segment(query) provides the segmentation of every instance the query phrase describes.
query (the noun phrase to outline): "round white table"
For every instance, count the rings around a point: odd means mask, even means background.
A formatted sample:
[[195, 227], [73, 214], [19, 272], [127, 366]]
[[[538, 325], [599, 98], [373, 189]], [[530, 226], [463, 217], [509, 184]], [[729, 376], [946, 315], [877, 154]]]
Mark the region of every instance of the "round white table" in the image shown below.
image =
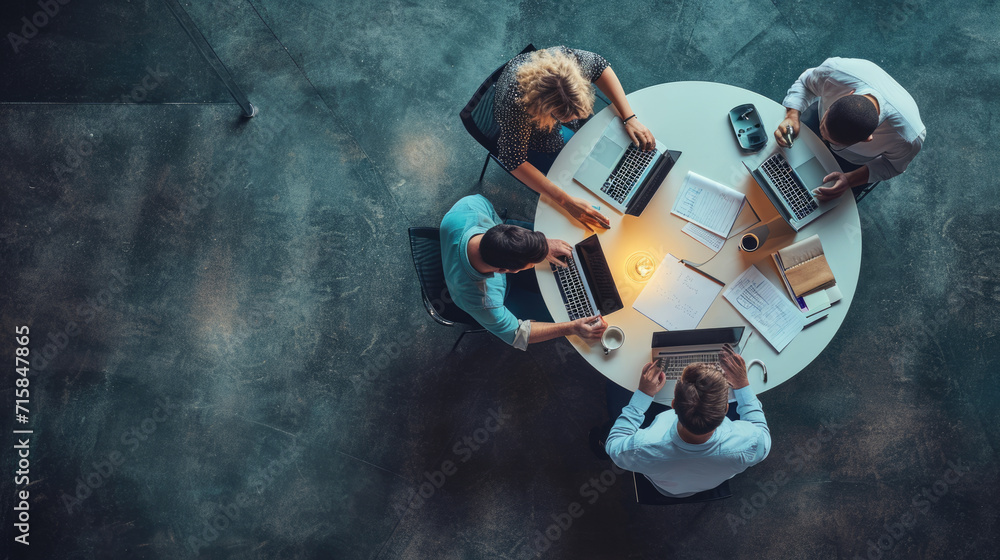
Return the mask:
[[[594, 368], [626, 389], [636, 391], [643, 365], [651, 359], [651, 333], [666, 330], [631, 307], [645, 284], [633, 281], [626, 275], [625, 262], [630, 255], [645, 250], [658, 265], [668, 253], [698, 264], [713, 259], [699, 269], [728, 284], [753, 264], [784, 294], [785, 290], [770, 254], [796, 241], [818, 233], [843, 298], [829, 309], [828, 317], [804, 329], [779, 353], [755, 331], [741, 354], [749, 362], [760, 358], [768, 367], [768, 382], [764, 383], [761, 369], [756, 365], [748, 372], [751, 385], [757, 394], [779, 385], [805, 368], [829, 343], [844, 320], [856, 290], [861, 262], [861, 232], [857, 205], [848, 192], [837, 207], [796, 233], [782, 219], [743, 165], [743, 161], [752, 168], [779, 149], [771, 133], [785, 116], [783, 106], [758, 94], [729, 85], [706, 82], [676, 82], [649, 87], [627, 95], [632, 108], [664, 147], [683, 153], [640, 217], [625, 216], [610, 208], [571, 178], [614, 115], [609, 106], [593, 117], [563, 148], [547, 176], [570, 195], [585, 198], [610, 218], [611, 230], [597, 232], [625, 308], [605, 317], [609, 324], [621, 327], [627, 336], [623, 347], [606, 357], [599, 342], [588, 343], [573, 335], [567, 339]], [[770, 222], [770, 236], [755, 253], [738, 251], [739, 233], [757, 220], [746, 208], [718, 255], [680, 230], [687, 222], [669, 212], [689, 170], [743, 192], [762, 223]], [[745, 103], [754, 103], [770, 141], [759, 153], [747, 155], [741, 152], [728, 121], [728, 110]], [[535, 211], [535, 229], [573, 244], [592, 234], [543, 195]], [[791, 149], [784, 152], [793, 167], [816, 155], [827, 171], [841, 170], [830, 152], [813, 132], [803, 126]], [[715, 300], [697, 327], [751, 326], [721, 294]], [[549, 266], [537, 266], [536, 272], [542, 296], [556, 323], [569, 319]], [[668, 404], [672, 398], [674, 382], [669, 380], [654, 400]]]

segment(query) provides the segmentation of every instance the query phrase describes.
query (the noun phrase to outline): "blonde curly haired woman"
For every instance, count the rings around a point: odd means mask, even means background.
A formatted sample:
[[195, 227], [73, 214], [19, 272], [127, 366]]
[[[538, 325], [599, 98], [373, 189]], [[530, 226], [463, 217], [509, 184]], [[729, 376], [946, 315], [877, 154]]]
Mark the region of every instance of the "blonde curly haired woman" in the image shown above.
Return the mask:
[[562, 123], [574, 131], [580, 127], [579, 121], [593, 114], [594, 94], [593, 84], [597, 86], [611, 101], [633, 142], [645, 151], [655, 146], [654, 136], [638, 119], [628, 103], [622, 85], [607, 61], [596, 53], [559, 46], [522, 54], [509, 61], [496, 84], [494, 115], [500, 129], [498, 156], [500, 163], [518, 179], [534, 191], [548, 196], [584, 225], [609, 228], [609, 220], [581, 198], [570, 196], [546, 177], [529, 159], [529, 152], [553, 154], [564, 146], [565, 140], [561, 132]]

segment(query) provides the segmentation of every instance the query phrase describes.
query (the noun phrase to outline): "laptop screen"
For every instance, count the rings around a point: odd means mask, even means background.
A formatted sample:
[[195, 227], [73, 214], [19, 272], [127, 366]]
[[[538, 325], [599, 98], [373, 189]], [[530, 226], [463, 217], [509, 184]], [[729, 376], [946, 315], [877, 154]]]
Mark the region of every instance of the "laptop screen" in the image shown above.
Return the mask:
[[745, 326], [732, 327], [653, 332], [651, 348], [659, 348], [683, 346], [690, 346], [728, 343], [732, 346], [737, 345], [742, 338]]
[[597, 307], [602, 315], [608, 315], [624, 307], [596, 233], [577, 244], [576, 247], [587, 282], [591, 289]]

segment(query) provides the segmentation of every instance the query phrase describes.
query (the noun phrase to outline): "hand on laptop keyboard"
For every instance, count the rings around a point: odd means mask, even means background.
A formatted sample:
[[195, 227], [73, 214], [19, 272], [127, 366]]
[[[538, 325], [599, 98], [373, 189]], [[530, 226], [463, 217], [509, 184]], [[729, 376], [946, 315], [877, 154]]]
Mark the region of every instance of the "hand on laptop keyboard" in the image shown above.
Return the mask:
[[648, 151], [654, 149], [656, 144], [654, 136], [647, 127], [639, 122], [637, 116], [629, 119], [625, 125], [625, 129], [634, 145], [638, 147], [643, 151]]
[[638, 389], [644, 393], [652, 397], [656, 395], [663, 387], [666, 381], [666, 377], [662, 370], [656, 364], [656, 362], [649, 362], [643, 368]]
[[726, 377], [733, 389], [739, 389], [749, 385], [746, 368], [744, 360], [740, 355], [735, 353], [727, 343], [723, 348], [720, 354], [720, 364]]
[[563, 240], [547, 238], [549, 251], [545, 259], [550, 263], [560, 267], [567, 267], [566, 259], [572, 256], [572, 246]]
[[[833, 172], [823, 178], [824, 185], [813, 190], [813, 194], [822, 201], [834, 199], [838, 197], [850, 188], [850, 182], [846, 174], [839, 172]], [[829, 186], [825, 186], [831, 183], [833, 183]]]

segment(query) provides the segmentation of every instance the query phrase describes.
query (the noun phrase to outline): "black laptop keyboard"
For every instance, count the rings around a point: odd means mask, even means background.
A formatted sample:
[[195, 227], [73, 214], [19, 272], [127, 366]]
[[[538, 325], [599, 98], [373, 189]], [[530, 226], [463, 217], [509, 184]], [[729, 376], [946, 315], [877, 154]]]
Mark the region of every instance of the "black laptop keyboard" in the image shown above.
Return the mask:
[[619, 203], [623, 204], [629, 194], [634, 188], [643, 172], [647, 169], [657, 154], [655, 150], [644, 152], [640, 150], [633, 144], [628, 147], [618, 166], [603, 185], [601, 190]]
[[776, 153], [762, 163], [760, 170], [773, 184], [791, 208], [798, 219], [806, 217], [819, 207], [809, 192], [792, 172], [791, 168], [787, 161], [780, 153]]
[[719, 364], [721, 355], [717, 352], [705, 352], [707, 353], [678, 355], [668, 356], [657, 359], [657, 366], [664, 372], [667, 379], [679, 379], [686, 366], [692, 363], [699, 362]]
[[572, 256], [566, 258], [567, 267], [563, 268], [550, 263], [552, 269], [557, 280], [560, 292], [566, 307], [570, 320], [574, 320], [595, 315], [594, 310], [588, 299], [584, 284]]

